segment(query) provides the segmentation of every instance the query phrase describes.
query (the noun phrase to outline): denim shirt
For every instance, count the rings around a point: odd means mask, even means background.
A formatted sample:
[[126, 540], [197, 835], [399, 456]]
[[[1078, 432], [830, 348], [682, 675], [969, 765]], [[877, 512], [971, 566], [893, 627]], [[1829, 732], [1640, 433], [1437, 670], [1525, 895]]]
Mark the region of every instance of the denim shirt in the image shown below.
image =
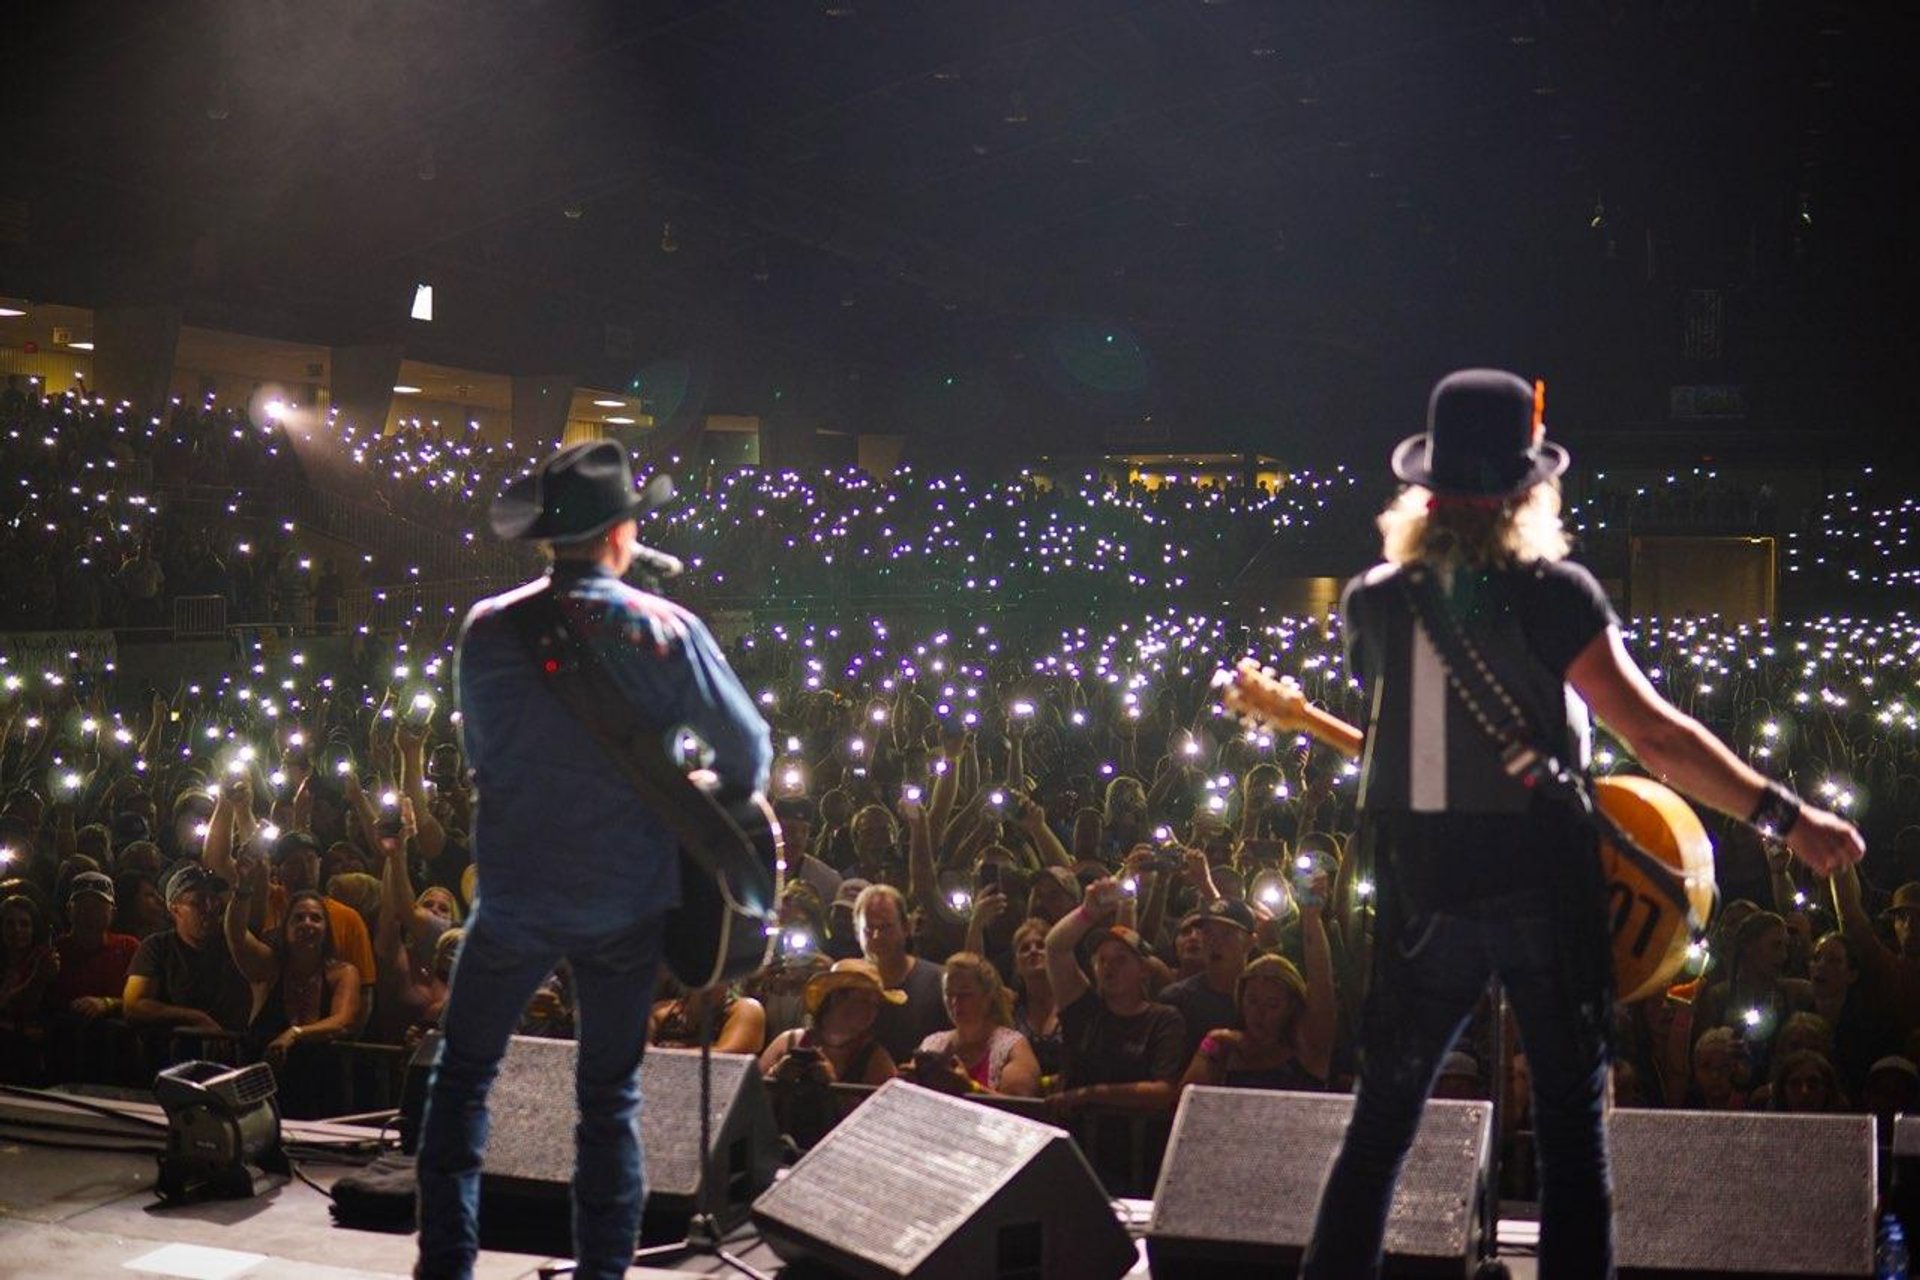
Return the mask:
[[[598, 743], [549, 688], [503, 608], [542, 586], [537, 581], [476, 604], [467, 615], [454, 661], [464, 752], [474, 772], [476, 799], [472, 848], [487, 917], [497, 925], [530, 928], [550, 935], [589, 936], [625, 926], [679, 904], [677, 843], [666, 823], [647, 808]], [[683, 726], [713, 749], [712, 768], [728, 786], [764, 791], [772, 759], [769, 730], [705, 626], [681, 606], [630, 587], [600, 566], [563, 564], [554, 570], [552, 585], [631, 704], [673, 740]]]

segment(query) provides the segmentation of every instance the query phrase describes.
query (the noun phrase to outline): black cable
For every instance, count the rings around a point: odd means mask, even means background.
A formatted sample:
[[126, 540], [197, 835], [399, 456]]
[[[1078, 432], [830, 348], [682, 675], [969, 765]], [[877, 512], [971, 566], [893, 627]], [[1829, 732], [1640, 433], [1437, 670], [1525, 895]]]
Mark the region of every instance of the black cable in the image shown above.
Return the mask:
[[335, 1200], [334, 1193], [316, 1182], [302, 1168], [300, 1162], [289, 1155], [288, 1159], [289, 1167], [295, 1177], [331, 1201]]
[[131, 1124], [167, 1132], [171, 1127], [165, 1122], [125, 1113], [107, 1105], [94, 1103], [65, 1094], [10, 1085], [0, 1085], [0, 1094], [31, 1098], [97, 1114]]

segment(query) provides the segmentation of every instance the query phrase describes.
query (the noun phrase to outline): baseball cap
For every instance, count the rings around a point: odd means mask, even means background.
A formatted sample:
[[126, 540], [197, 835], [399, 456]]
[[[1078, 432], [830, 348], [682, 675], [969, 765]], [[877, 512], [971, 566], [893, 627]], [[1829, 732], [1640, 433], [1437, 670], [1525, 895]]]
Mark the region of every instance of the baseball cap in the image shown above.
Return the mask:
[[1106, 941], [1112, 940], [1121, 942], [1143, 959], [1152, 956], [1152, 949], [1136, 931], [1125, 926], [1116, 925], [1092, 931], [1088, 936], [1089, 947], [1088, 955]]
[[1255, 931], [1257, 923], [1251, 909], [1243, 902], [1217, 898], [1188, 913], [1181, 919], [1179, 927], [1183, 929], [1196, 922], [1215, 921], [1229, 925], [1251, 934]]
[[67, 887], [66, 900], [69, 904], [77, 897], [83, 894], [93, 894], [103, 898], [110, 904], [115, 903], [115, 889], [113, 879], [102, 872], [94, 871], [83, 871], [73, 876]]
[[170, 875], [165, 884], [165, 900], [169, 907], [185, 894], [198, 890], [214, 893], [224, 891], [228, 886], [225, 880], [217, 876], [198, 863], [185, 862]]

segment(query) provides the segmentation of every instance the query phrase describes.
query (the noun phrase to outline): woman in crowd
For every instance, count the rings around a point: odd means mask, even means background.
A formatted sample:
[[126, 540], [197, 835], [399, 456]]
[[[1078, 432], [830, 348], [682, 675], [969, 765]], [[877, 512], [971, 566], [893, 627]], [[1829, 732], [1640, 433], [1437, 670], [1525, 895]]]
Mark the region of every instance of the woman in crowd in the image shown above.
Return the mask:
[[985, 1092], [1021, 1097], [1037, 1095], [1041, 1068], [1027, 1039], [1012, 1026], [1012, 999], [996, 969], [977, 953], [957, 952], [947, 959], [942, 980], [945, 1007], [953, 1028], [927, 1035], [915, 1056], [916, 1077], [930, 1086], [965, 1092]]
[[1769, 1085], [1768, 1110], [1781, 1112], [1812, 1113], [1840, 1112], [1848, 1109], [1847, 1099], [1834, 1066], [1827, 1058], [1815, 1050], [1801, 1049], [1780, 1054], [1775, 1061]]
[[873, 1026], [882, 1003], [904, 1004], [905, 992], [884, 989], [876, 967], [862, 958], [836, 961], [830, 969], [811, 978], [805, 987], [806, 1026], [780, 1034], [767, 1046], [760, 1059], [761, 1072], [776, 1081], [823, 1073], [827, 1081], [881, 1085], [897, 1075], [897, 1066], [888, 1051], [873, 1036]]
[[1747, 1109], [1750, 1078], [1747, 1051], [1731, 1027], [1714, 1027], [1702, 1035], [1693, 1047], [1692, 1073], [1683, 1104], [1689, 1109], [1738, 1111]]
[[1274, 955], [1254, 957], [1241, 972], [1234, 995], [1241, 1028], [1219, 1028], [1206, 1033], [1187, 1069], [1180, 1086], [1199, 1084], [1304, 1091], [1325, 1090], [1330, 1072], [1336, 1015], [1334, 991], [1326, 962], [1309, 964], [1314, 974], [1305, 977], [1289, 959]]
[[0, 1019], [17, 1026], [39, 1017], [46, 992], [59, 971], [58, 957], [51, 943], [51, 928], [47, 915], [32, 899], [21, 893], [0, 900], [0, 946], [4, 946], [4, 969], [0, 971]]
[[1024, 1037], [1034, 1054], [1040, 1075], [1039, 1087], [1043, 1093], [1057, 1080], [1064, 1068], [1064, 1049], [1058, 1009], [1047, 968], [1045, 939], [1051, 924], [1043, 919], [1031, 916], [1016, 928], [1013, 938], [1015, 962], [1014, 999], [1010, 1026]]
[[264, 861], [250, 861], [241, 867], [241, 881], [233, 892], [224, 915], [226, 940], [237, 967], [254, 988], [253, 1037], [261, 1044], [262, 1055], [293, 1087], [282, 1086], [282, 1097], [291, 1094], [296, 1101], [313, 1101], [321, 1076], [288, 1077], [289, 1055], [296, 1046], [345, 1039], [359, 1022], [362, 979], [353, 965], [335, 957], [324, 897], [312, 889], [289, 894], [282, 927], [263, 942], [246, 925], [255, 900], [267, 893], [268, 871]]
[[1772, 1039], [1792, 1013], [1811, 1007], [1812, 990], [1807, 980], [1784, 977], [1784, 966], [1789, 950], [1788, 930], [1782, 918], [1772, 912], [1758, 911], [1746, 917], [1733, 932], [1726, 978], [1708, 985], [1696, 1002], [1694, 1029], [1696, 1035], [1716, 1027], [1736, 1027], [1751, 1057], [1750, 1067], [1757, 1078], [1770, 1069]]
[[1808, 970], [1812, 994], [1811, 1008], [1833, 1029], [1833, 1050], [1831, 1058], [1849, 1097], [1860, 1097], [1869, 1067], [1892, 1047], [1865, 1007], [1857, 990], [1862, 971], [1852, 944], [1840, 931], [1823, 935], [1814, 945]]
[[713, 1052], [760, 1055], [765, 1045], [766, 1012], [758, 999], [740, 994], [730, 983], [690, 991], [663, 970], [658, 982], [658, 996], [652, 1008], [649, 1043], [656, 1046], [688, 1048], [699, 1047], [702, 1026], [711, 1018]]

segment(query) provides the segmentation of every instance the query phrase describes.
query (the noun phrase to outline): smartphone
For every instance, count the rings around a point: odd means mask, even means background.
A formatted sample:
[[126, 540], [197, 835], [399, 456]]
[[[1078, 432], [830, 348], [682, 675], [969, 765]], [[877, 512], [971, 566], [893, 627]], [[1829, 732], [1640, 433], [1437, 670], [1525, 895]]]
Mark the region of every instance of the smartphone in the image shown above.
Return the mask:
[[990, 889], [997, 890], [1001, 888], [1001, 864], [997, 862], [988, 862], [980, 865], [977, 871], [976, 884], [978, 891], [984, 892]]

